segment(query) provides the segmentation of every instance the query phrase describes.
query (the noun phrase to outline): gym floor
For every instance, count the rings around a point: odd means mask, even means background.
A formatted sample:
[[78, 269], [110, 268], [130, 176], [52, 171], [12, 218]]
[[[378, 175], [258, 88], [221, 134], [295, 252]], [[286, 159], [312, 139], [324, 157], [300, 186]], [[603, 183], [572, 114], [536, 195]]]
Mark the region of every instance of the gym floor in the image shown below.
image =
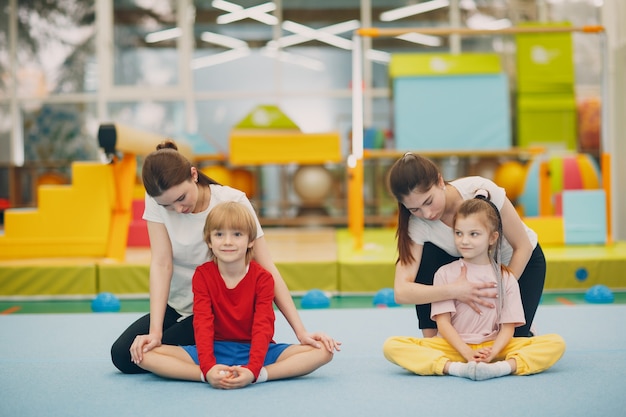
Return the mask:
[[[52, 300], [20, 301], [5, 300], [0, 302], [0, 314], [43, 314], [66, 313], [86, 313], [91, 312], [91, 300]], [[342, 309], [349, 308], [373, 308], [373, 296], [333, 296], [330, 300], [330, 308]], [[584, 300], [585, 293], [564, 293], [548, 292], [543, 295], [541, 305], [572, 305], [589, 304]], [[120, 312], [133, 313], [149, 312], [149, 299], [122, 299]], [[626, 291], [614, 292], [614, 304], [626, 304]], [[301, 296], [294, 296], [297, 308], [301, 308]], [[413, 306], [403, 306], [400, 308], [410, 308]]]

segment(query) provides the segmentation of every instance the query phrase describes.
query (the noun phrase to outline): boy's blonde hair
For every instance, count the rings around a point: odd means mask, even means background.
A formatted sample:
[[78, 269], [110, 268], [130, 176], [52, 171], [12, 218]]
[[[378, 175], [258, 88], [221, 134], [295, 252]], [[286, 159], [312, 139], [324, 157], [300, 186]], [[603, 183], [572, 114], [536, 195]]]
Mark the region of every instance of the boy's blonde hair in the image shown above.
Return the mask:
[[[257, 226], [255, 218], [248, 208], [241, 204], [236, 202], [225, 202], [217, 205], [211, 210], [206, 219], [203, 233], [204, 239], [208, 245], [211, 241], [211, 232], [220, 229], [230, 229], [240, 231], [248, 235], [248, 243], [253, 242], [257, 236]], [[253, 247], [249, 247], [246, 253], [246, 263], [249, 263], [252, 258]]]

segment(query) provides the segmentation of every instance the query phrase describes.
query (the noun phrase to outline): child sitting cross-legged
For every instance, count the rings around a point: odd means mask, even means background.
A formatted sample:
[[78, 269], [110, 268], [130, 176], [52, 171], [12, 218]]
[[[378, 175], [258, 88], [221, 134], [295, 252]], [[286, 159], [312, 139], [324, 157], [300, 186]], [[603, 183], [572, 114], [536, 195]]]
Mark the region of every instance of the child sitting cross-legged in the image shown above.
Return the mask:
[[431, 318], [437, 322], [438, 336], [430, 338], [392, 337], [385, 342], [383, 349], [385, 357], [390, 361], [418, 375], [449, 375], [468, 378], [474, 380], [484, 380], [511, 374], [526, 375], [542, 372], [556, 363], [565, 352], [565, 343], [559, 335], [551, 334], [529, 337], [514, 337], [515, 327], [524, 325], [525, 321], [518, 283], [513, 274], [500, 263], [499, 246], [502, 235], [502, 224], [498, 209], [488, 199], [485, 191], [476, 198], [464, 201], [458, 210], [453, 223], [455, 245], [464, 258], [441, 267], [435, 275], [433, 285], [444, 285], [455, 281], [464, 273], [470, 282], [496, 283], [499, 292], [495, 309], [482, 307], [480, 315], [468, 305], [454, 300], [446, 300], [432, 303]]
[[162, 345], [146, 353], [139, 366], [162, 377], [194, 381], [205, 381], [215, 388], [224, 389], [244, 388], [248, 384], [307, 375], [332, 360], [333, 354], [327, 350], [299, 344], [278, 344], [273, 341], [275, 316], [273, 308], [274, 282], [272, 275], [251, 259], [257, 228], [254, 218], [248, 209], [238, 202], [219, 203], [208, 215], [204, 229], [205, 240], [213, 254], [213, 260], [198, 267], [193, 277], [192, 285], [194, 297], [194, 329], [196, 345], [188, 346]]

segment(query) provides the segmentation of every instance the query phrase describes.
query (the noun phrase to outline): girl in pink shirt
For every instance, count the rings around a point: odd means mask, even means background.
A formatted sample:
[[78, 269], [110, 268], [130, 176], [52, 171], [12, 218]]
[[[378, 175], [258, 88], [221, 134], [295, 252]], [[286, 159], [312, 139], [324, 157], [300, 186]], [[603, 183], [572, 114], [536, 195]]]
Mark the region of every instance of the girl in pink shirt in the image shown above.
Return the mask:
[[437, 323], [438, 335], [432, 338], [392, 337], [386, 341], [383, 348], [385, 357], [391, 362], [419, 375], [451, 375], [477, 380], [483, 380], [511, 374], [526, 375], [544, 371], [556, 363], [565, 351], [565, 343], [559, 335], [554, 334], [530, 337], [514, 337], [515, 328], [525, 324], [524, 313], [517, 281], [500, 259], [500, 243], [502, 236], [502, 227], [499, 211], [489, 200], [487, 191], [462, 203], [453, 221], [454, 242], [462, 258], [440, 268], [435, 275], [433, 285], [445, 285], [455, 282], [461, 274], [461, 269], [465, 265], [467, 278], [469, 282], [495, 283], [498, 289], [497, 308], [480, 307], [480, 314], [465, 303], [454, 300], [446, 300], [432, 303], [431, 318]]

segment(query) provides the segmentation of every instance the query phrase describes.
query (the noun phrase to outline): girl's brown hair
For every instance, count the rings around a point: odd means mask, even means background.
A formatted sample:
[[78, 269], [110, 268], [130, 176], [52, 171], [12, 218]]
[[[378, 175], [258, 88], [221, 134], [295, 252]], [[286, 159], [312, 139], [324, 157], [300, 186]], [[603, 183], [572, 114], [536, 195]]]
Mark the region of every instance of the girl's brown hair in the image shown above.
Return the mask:
[[402, 264], [407, 264], [414, 261], [413, 257], [410, 250], [411, 242], [408, 231], [408, 226], [411, 215], [410, 211], [402, 204], [402, 200], [414, 191], [422, 193], [427, 191], [433, 186], [437, 184], [441, 176], [440, 170], [434, 162], [422, 156], [408, 152], [401, 158], [394, 163], [390, 169], [388, 179], [388, 186], [390, 191], [397, 200], [398, 210], [398, 222], [396, 234], [397, 244], [399, 256], [398, 262]]
[[498, 312], [502, 312], [502, 304], [505, 296], [504, 292], [503, 275], [506, 273], [511, 273], [511, 270], [501, 262], [501, 252], [500, 248], [503, 237], [502, 222], [499, 210], [490, 200], [489, 194], [485, 191], [485, 195], [478, 195], [474, 198], [463, 202], [454, 217], [453, 222], [453, 228], [456, 224], [457, 219], [464, 218], [474, 214], [479, 215], [482, 222], [489, 232], [498, 234], [496, 241], [490, 248], [490, 252], [489, 257], [497, 277], [498, 289]]
[[[210, 211], [205, 222], [203, 236], [206, 243], [209, 244], [211, 240], [211, 232], [215, 230], [224, 229], [238, 230], [247, 234], [249, 243], [254, 241], [257, 236], [257, 224], [254, 216], [249, 209], [240, 203], [236, 202], [225, 202], [217, 205]], [[246, 263], [249, 263], [252, 258], [253, 247], [248, 247], [246, 255]]]
[[[142, 171], [142, 178], [143, 184], [148, 195], [152, 197], [158, 197], [172, 187], [180, 184], [192, 178], [191, 169], [192, 165], [190, 161], [178, 152], [178, 148], [172, 140], [166, 140], [157, 145], [156, 150], [146, 156], [143, 162]], [[198, 184], [205, 186], [219, 183], [198, 170]]]

